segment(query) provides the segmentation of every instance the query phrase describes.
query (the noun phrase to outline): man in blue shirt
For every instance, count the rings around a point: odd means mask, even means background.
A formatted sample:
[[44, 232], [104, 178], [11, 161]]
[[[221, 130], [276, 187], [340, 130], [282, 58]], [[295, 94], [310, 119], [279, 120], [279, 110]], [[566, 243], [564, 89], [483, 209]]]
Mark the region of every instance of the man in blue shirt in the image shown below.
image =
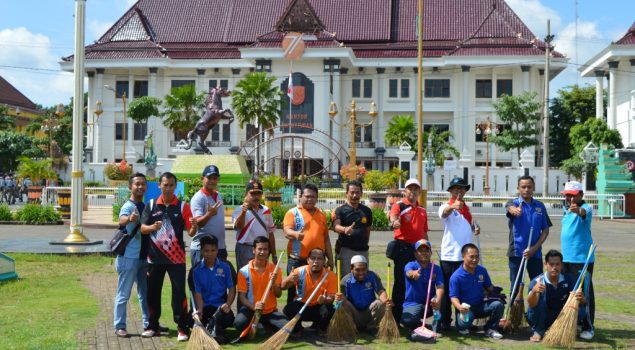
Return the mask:
[[[564, 266], [564, 271], [569, 274], [576, 281], [585, 263], [590, 247], [593, 242], [591, 234], [591, 227], [593, 210], [591, 206], [582, 199], [584, 194], [582, 184], [576, 181], [570, 181], [565, 184], [565, 188], [561, 193], [565, 195], [565, 199], [564, 214], [562, 219], [561, 244]], [[588, 302], [585, 307], [587, 316], [584, 319], [581, 325], [583, 330], [580, 336], [583, 339], [589, 340], [593, 338], [594, 334], [594, 328], [595, 304], [592, 277], [595, 256], [592, 255], [588, 267], [588, 271], [585, 281], [589, 281], [584, 287], [584, 294]]]
[[[563, 265], [562, 262], [563, 257], [561, 253], [555, 250], [550, 250], [545, 256], [545, 261], [544, 265], [546, 272], [533, 279], [530, 283], [529, 288], [529, 293], [527, 298], [528, 308], [526, 315], [527, 320], [531, 327], [533, 333], [529, 340], [533, 342], [540, 342], [546, 331], [554, 322], [562, 310], [575, 283], [569, 276], [561, 273]], [[581, 305], [586, 305], [584, 294], [581, 292], [575, 294]], [[579, 320], [586, 318], [586, 308], [581, 307], [578, 316]]]
[[218, 239], [214, 236], [203, 236], [200, 240], [201, 253], [204, 260], [192, 268], [192, 272], [194, 285], [194, 296], [196, 307], [196, 312], [203, 324], [207, 326], [211, 318], [220, 307], [221, 312], [214, 318], [216, 333], [216, 338], [219, 343], [225, 343], [224, 330], [233, 324], [234, 320], [234, 315], [231, 307], [236, 295], [229, 264], [223, 261], [218, 258]]
[[[414, 244], [416, 260], [410, 262], [404, 267], [405, 285], [406, 288], [403, 314], [401, 320], [401, 324], [407, 328], [414, 329], [420, 326], [423, 318], [426, 301], [430, 300], [428, 308], [427, 316], [433, 316], [433, 309], [438, 311], [444, 294], [444, 278], [440, 265], [434, 265], [434, 270], [432, 270], [431, 257], [431, 243], [425, 239], [421, 239]], [[435, 288], [428, 286], [431, 272]], [[437, 324], [439, 320], [435, 319], [432, 326], [433, 330], [437, 330]], [[428, 296], [428, 288], [432, 292]]]
[[497, 330], [497, 328], [504, 311], [504, 304], [498, 300], [484, 300], [485, 295], [484, 292], [487, 291], [491, 294], [495, 293], [492, 283], [487, 271], [484, 267], [479, 265], [480, 256], [479, 250], [473, 243], [468, 243], [463, 246], [461, 251], [463, 259], [463, 263], [454, 273], [450, 278], [449, 295], [450, 299], [456, 310], [456, 326], [461, 335], [469, 335], [469, 328], [472, 324], [475, 318], [490, 317], [485, 326], [486, 332], [486, 336], [496, 339], [500, 339], [504, 336]]
[[[533, 198], [533, 194], [535, 187], [534, 179], [531, 176], [527, 175], [519, 178], [518, 183], [518, 189], [519, 197], [506, 203], [506, 215], [508, 219], [509, 232], [509, 246], [507, 255], [510, 272], [511, 291], [513, 288], [523, 255], [526, 259], [526, 269], [531, 280], [542, 273], [541, 250], [542, 245], [549, 234], [549, 227], [553, 225], [550, 220], [546, 209], [543, 203]], [[533, 229], [531, 244], [528, 249], [530, 231]], [[515, 296], [511, 296], [510, 300], [514, 300]]]
[[341, 290], [344, 292], [336, 295], [335, 301], [343, 303], [341, 305], [352, 318], [355, 322], [357, 329], [361, 331], [365, 330], [372, 334], [376, 334], [378, 325], [385, 313], [386, 304], [391, 303], [383, 286], [380, 277], [372, 271], [368, 270], [368, 260], [362, 255], [356, 255], [351, 258], [351, 262], [350, 266], [351, 272], [344, 276], [340, 282]]

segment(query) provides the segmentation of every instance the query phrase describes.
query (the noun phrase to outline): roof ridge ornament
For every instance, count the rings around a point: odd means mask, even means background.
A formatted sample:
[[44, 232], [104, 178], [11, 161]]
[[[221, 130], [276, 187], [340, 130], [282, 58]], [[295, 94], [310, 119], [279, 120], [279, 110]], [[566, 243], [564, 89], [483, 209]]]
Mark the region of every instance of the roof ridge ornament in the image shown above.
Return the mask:
[[275, 29], [280, 32], [290, 32], [313, 33], [325, 30], [325, 27], [313, 8], [307, 0], [293, 0], [275, 25]]

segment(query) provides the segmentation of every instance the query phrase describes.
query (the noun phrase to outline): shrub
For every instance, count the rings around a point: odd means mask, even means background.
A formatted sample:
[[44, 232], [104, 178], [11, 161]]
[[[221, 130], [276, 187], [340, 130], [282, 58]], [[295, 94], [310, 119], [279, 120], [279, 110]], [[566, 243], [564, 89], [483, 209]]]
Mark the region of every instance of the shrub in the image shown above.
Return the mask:
[[12, 221], [13, 219], [13, 215], [11, 211], [11, 210], [7, 204], [3, 204], [1, 205], [0, 206], [0, 221]]
[[105, 184], [101, 182], [97, 181], [86, 181], [84, 184], [85, 187], [105, 187]]
[[114, 203], [112, 207], [112, 218], [113, 222], [118, 222], [119, 218], [119, 213], [122, 206], [121, 204], [115, 203]]
[[387, 214], [383, 209], [379, 208], [376, 208], [372, 209], [373, 220], [372, 227], [373, 230], [388, 230], [390, 229], [390, 225], [389, 218]]
[[330, 229], [332, 226], [332, 211], [327, 209], [322, 209], [322, 211], [326, 217], [327, 219], [327, 224]]
[[278, 207], [271, 208], [272, 212], [272, 216], [274, 223], [276, 227], [281, 228], [283, 224], [284, 217], [286, 213], [291, 207], [280, 206]]
[[262, 185], [264, 190], [268, 192], [278, 192], [283, 188], [285, 184], [284, 180], [285, 179], [280, 176], [274, 175], [266, 175], [268, 176], [263, 176], [261, 179]]
[[378, 192], [384, 190], [390, 186], [391, 177], [390, 177], [389, 173], [378, 171], [380, 170], [372, 170], [367, 172], [364, 178], [364, 188], [370, 191]]
[[106, 178], [113, 180], [127, 180], [132, 173], [132, 167], [124, 161], [119, 162], [121, 163], [111, 163], [107, 164], [104, 168], [104, 174]]
[[56, 222], [61, 219], [60, 215], [53, 206], [49, 206], [32, 204], [27, 204], [16, 211], [15, 218], [17, 221], [21, 221], [29, 223], [45, 223]]

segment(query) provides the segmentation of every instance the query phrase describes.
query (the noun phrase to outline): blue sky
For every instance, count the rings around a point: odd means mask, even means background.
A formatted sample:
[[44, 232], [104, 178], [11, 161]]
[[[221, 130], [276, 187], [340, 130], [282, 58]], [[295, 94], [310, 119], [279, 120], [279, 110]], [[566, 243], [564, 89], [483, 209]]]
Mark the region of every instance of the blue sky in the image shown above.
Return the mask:
[[[69, 0], [0, 0], [0, 12], [2, 16], [0, 23], [0, 74], [34, 102], [47, 106], [68, 101], [72, 95], [73, 83], [72, 75], [60, 71], [58, 63], [60, 57], [73, 54], [75, 1]], [[599, 51], [623, 35], [635, 20], [633, 0], [578, 0], [578, 52], [576, 56], [575, 11], [575, 0], [505, 0], [540, 39], [546, 36], [546, 19], [551, 18], [552, 32], [556, 35], [555, 44], [557, 50], [566, 53], [570, 59], [570, 67], [552, 81], [551, 91], [576, 83], [584, 84], [593, 82], [580, 78], [575, 68]], [[99, 38], [135, 1], [131, 0], [87, 0], [86, 42], [90, 43]]]

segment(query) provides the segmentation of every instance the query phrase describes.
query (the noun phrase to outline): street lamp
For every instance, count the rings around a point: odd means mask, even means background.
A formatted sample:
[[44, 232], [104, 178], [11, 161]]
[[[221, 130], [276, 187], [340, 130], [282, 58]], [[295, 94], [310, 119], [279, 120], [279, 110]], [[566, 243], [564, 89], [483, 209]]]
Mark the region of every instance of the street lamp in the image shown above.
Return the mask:
[[41, 129], [44, 131], [49, 133], [49, 155], [52, 161], [54, 157], [53, 146], [54, 141], [53, 138], [53, 132], [59, 129], [58, 119], [64, 116], [65, 112], [64, 109], [64, 105], [61, 103], [56, 106], [56, 111], [47, 118], [43, 120]]
[[490, 138], [492, 135], [496, 135], [498, 126], [496, 123], [490, 121], [489, 116], [486, 121], [482, 123], [478, 124], [475, 131], [476, 135], [482, 135], [486, 142], [486, 162], [485, 179], [485, 183], [483, 189], [485, 195], [490, 195], [489, 176], [489, 161], [490, 163], [489, 154], [490, 147], [489, 146]]
[[433, 191], [433, 175], [436, 169], [435, 162], [432, 149], [432, 129], [428, 136], [427, 149], [427, 162], [425, 168], [425, 170], [428, 176], [428, 180], [427, 187], [428, 191]]
[[111, 91], [115, 93], [116, 98], [120, 98], [122, 99], [123, 107], [123, 120], [122, 129], [123, 149], [122, 160], [126, 160], [126, 144], [128, 140], [127, 139], [126, 134], [127, 134], [126, 130], [127, 126], [126, 99], [126, 94], [125, 90], [120, 96], [118, 93], [112, 86], [108, 85], [104, 85], [104, 88]]
[[349, 160], [349, 168], [351, 172], [351, 178], [355, 178], [356, 166], [356, 151], [355, 132], [357, 127], [363, 128], [369, 126], [373, 123], [376, 116], [378, 114], [376, 105], [374, 101], [371, 101], [370, 108], [368, 113], [372, 118], [370, 122], [365, 124], [357, 122], [357, 112], [362, 110], [357, 107], [356, 101], [352, 99], [350, 109], [348, 112], [350, 116], [347, 122], [339, 123], [334, 118], [338, 112], [336, 103], [332, 101], [330, 102], [329, 111], [328, 113], [334, 123], [341, 127], [350, 125], [351, 129], [351, 148]]
[[586, 192], [587, 176], [587, 167], [591, 164], [597, 164], [599, 159], [599, 148], [590, 141], [582, 150], [579, 155], [585, 163], [584, 170], [584, 189]]

